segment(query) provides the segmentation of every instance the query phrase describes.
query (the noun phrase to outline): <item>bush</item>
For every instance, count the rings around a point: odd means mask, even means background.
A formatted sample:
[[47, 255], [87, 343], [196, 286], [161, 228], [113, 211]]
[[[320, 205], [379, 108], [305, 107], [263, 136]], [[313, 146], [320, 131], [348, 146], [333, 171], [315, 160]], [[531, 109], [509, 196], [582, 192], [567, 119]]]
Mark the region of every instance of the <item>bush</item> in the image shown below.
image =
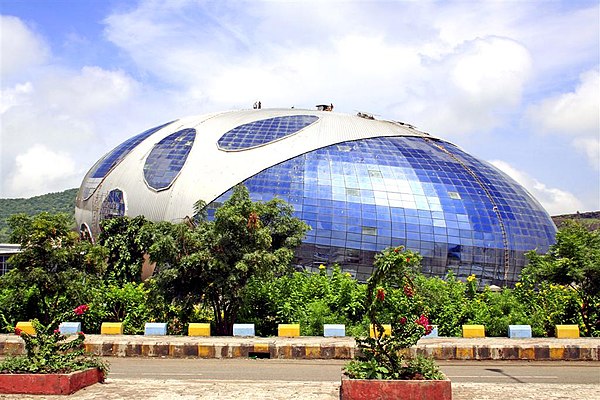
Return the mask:
[[338, 266], [333, 267], [329, 275], [323, 265], [319, 273], [297, 272], [272, 279], [267, 281], [251, 280], [243, 295], [243, 304], [239, 314], [238, 320], [247, 323], [254, 323], [257, 335], [264, 336], [277, 335], [277, 325], [281, 323], [300, 323], [302, 335], [315, 336], [323, 334], [323, 324], [330, 323], [346, 324], [348, 334], [352, 334], [357, 330], [364, 333], [367, 324], [363, 324], [364, 310], [362, 302], [364, 295], [364, 285], [360, 284], [347, 273], [342, 273]]

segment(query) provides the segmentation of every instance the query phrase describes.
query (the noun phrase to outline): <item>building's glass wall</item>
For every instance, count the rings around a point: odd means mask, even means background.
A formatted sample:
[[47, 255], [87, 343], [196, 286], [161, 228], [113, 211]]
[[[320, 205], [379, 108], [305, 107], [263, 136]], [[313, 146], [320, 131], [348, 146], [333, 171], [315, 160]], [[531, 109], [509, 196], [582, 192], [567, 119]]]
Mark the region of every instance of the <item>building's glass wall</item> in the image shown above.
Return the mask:
[[[420, 137], [381, 137], [338, 144], [310, 152], [269, 168], [245, 181], [253, 199], [266, 201], [276, 196], [294, 205], [296, 215], [312, 227], [297, 254], [297, 262], [310, 269], [322, 264], [337, 263], [362, 281], [371, 274], [373, 255], [387, 247], [402, 245], [423, 254], [423, 272], [430, 275], [444, 275], [450, 269], [460, 276], [475, 274], [487, 283], [503, 284], [515, 282], [525, 261], [524, 252], [535, 248], [543, 252], [553, 243], [556, 230], [547, 213], [522, 187], [490, 165], [481, 162], [446, 142]], [[230, 196], [228, 191], [209, 206], [209, 217], [214, 216], [214, 208]]]

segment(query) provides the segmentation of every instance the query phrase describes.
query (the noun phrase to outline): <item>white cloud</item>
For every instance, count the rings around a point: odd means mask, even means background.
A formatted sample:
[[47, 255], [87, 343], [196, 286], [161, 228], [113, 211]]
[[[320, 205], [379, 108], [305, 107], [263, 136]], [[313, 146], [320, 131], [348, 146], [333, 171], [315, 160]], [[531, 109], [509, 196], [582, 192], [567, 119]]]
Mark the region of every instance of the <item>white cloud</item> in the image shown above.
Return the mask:
[[528, 175], [527, 173], [520, 171], [503, 161], [499, 160], [494, 160], [490, 163], [501, 170], [527, 189], [542, 205], [547, 210], [550, 215], [558, 215], [577, 212], [575, 211], [586, 211], [583, 204], [576, 196], [569, 192], [558, 188], [549, 187], [545, 184]]
[[48, 48], [45, 42], [36, 34], [31, 30], [17, 17], [0, 15], [0, 55], [0, 80], [4, 81], [17, 74], [21, 73], [28, 68], [42, 64], [47, 58], [49, 54]]
[[75, 163], [67, 153], [58, 151], [54, 151], [42, 145], [35, 145], [23, 153], [16, 156], [14, 173], [8, 178], [8, 189], [12, 196], [17, 197], [28, 197], [66, 189], [65, 184], [72, 180], [77, 174]]
[[600, 171], [600, 72], [597, 68], [586, 72], [580, 76], [579, 85], [571, 92], [559, 94], [543, 100], [528, 109], [528, 116], [536, 128], [542, 133], [567, 137], [575, 148], [587, 156], [590, 164]]

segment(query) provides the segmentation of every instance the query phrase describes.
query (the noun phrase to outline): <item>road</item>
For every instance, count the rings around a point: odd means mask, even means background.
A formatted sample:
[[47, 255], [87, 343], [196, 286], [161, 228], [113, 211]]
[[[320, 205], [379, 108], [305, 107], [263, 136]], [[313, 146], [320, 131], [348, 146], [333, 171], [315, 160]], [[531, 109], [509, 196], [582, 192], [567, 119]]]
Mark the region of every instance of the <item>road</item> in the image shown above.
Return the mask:
[[[67, 397], [71, 400], [118, 400], [141, 399], [164, 400], [290, 400], [338, 400], [341, 370], [346, 361], [326, 360], [264, 360], [242, 359], [170, 359], [148, 358], [109, 358], [112, 367], [105, 384], [96, 384]], [[452, 380], [453, 400], [600, 400], [600, 362], [487, 362], [440, 362], [441, 368]], [[67, 396], [40, 396], [0, 395], [0, 400], [65, 400]]]
[[[316, 382], [339, 381], [341, 370], [346, 360], [283, 360], [245, 359], [159, 359], [137, 358], [110, 358], [111, 370], [109, 377], [128, 379], [142, 378], [147, 379], [206, 380], [289, 381], [307, 381]], [[596, 362], [541, 362], [491, 361], [467, 361], [449, 362], [438, 362], [443, 372], [454, 382], [495, 383], [505, 382], [510, 383], [600, 384], [600, 364]]]

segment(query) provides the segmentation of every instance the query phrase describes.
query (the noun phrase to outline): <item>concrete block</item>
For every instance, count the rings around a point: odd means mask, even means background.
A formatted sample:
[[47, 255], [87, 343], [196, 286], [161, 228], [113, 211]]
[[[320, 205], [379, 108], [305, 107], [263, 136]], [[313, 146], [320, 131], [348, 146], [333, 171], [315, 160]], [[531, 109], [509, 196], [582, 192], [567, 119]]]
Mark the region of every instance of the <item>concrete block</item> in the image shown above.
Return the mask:
[[121, 322], [103, 322], [101, 325], [101, 334], [104, 335], [122, 335], [123, 333], [123, 323]]
[[210, 331], [210, 323], [190, 323], [188, 327], [188, 336], [211, 336]]
[[296, 337], [300, 336], [300, 325], [298, 324], [279, 324], [278, 327], [278, 336], [283, 337]]
[[167, 325], [166, 323], [154, 322], [149, 322], [145, 324], [144, 336], [145, 335], [153, 335], [160, 336], [167, 335]]
[[578, 325], [556, 325], [555, 337], [560, 338], [579, 338], [580, 336], [579, 329]]
[[463, 338], [484, 338], [485, 336], [485, 329], [483, 325], [463, 325], [462, 328], [462, 332]]
[[509, 325], [508, 332], [508, 337], [511, 338], [530, 338], [532, 337], [532, 333], [531, 326], [529, 325]]
[[[391, 331], [391, 324], [382, 324], [384, 331], [383, 336], [391, 336], [392, 332]], [[375, 327], [374, 325], [371, 325], [370, 330], [370, 337], [372, 338], [376, 338]]]
[[61, 334], [66, 335], [72, 335], [82, 331], [81, 324], [81, 322], [63, 322], [59, 324], [59, 330]]
[[438, 336], [438, 326], [433, 324], [431, 332], [428, 334], [423, 336], [423, 338], [437, 338]]
[[30, 321], [21, 321], [16, 324], [15, 328], [17, 328], [26, 333], [30, 335], [35, 335], [36, 332], [32, 322]]
[[234, 324], [233, 327], [233, 336], [255, 336], [255, 325], [253, 324]]
[[345, 325], [343, 324], [324, 324], [324, 337], [345, 337]]

